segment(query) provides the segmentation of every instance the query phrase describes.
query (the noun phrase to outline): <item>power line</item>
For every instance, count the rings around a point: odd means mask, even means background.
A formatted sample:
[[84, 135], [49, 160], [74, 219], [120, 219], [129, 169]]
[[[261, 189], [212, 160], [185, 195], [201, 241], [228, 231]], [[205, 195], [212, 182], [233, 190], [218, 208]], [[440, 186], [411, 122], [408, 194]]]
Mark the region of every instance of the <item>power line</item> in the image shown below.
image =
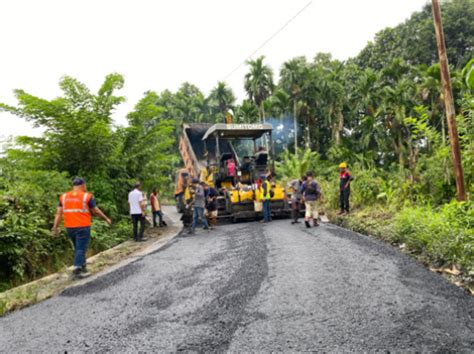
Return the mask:
[[223, 81], [224, 81], [237, 71], [241, 66], [245, 64], [245, 62], [249, 59], [267, 44], [281, 32], [294, 20], [312, 4], [312, 0], [311, 0], [302, 8], [286, 22], [276, 31], [269, 37], [256, 49], [240, 63], [228, 74], [225, 77]]

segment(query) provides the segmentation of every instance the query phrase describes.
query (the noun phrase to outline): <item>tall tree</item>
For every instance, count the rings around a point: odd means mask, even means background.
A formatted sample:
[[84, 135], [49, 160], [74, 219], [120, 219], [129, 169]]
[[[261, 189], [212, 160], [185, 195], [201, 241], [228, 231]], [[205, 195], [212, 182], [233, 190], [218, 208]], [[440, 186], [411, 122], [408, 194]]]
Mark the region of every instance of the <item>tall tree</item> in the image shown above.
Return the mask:
[[115, 95], [115, 91], [121, 89], [124, 83], [123, 77], [118, 74], [109, 74], [95, 95], [85, 85], [72, 77], [66, 76], [60, 80], [60, 87], [64, 96], [51, 100], [43, 99], [32, 95], [22, 90], [15, 90], [15, 95], [18, 101], [17, 108], [0, 103], [0, 109], [8, 111], [21, 117], [46, 130], [42, 139], [37, 139], [35, 143], [40, 145], [39, 149], [40, 153], [39, 158], [43, 160], [46, 167], [67, 172], [71, 175], [83, 174], [90, 175], [106, 168], [107, 162], [115, 147], [112, 126], [112, 113], [117, 106], [124, 101], [124, 97]]
[[279, 85], [291, 98], [293, 108], [294, 130], [294, 149], [296, 154], [298, 147], [298, 102], [307, 77], [308, 65], [305, 57], [297, 57], [284, 63], [280, 71], [280, 78]]
[[216, 121], [225, 122], [225, 118], [228, 110], [233, 108], [236, 100], [232, 89], [228, 87], [226, 83], [221, 81], [217, 85], [211, 92], [208, 98], [209, 105], [214, 111], [216, 115]]
[[[431, 4], [426, 4], [422, 10], [414, 13], [403, 23], [393, 28], [387, 28], [376, 34], [375, 40], [367, 45], [355, 59], [358, 64], [364, 68], [368, 67], [379, 70], [396, 58], [401, 58], [414, 65], [421, 64], [431, 65], [437, 63], [437, 49], [431, 11]], [[472, 50], [474, 43], [474, 2], [469, 0], [451, 0], [442, 2], [442, 8], [445, 36], [447, 44], [447, 54], [449, 63], [458, 69], [462, 68], [472, 56]]]
[[271, 101], [272, 113], [276, 118], [277, 116], [281, 120], [285, 114], [290, 112], [291, 110], [291, 100], [289, 95], [284, 91], [281, 89], [277, 89], [273, 94], [270, 100]]
[[264, 101], [271, 96], [274, 88], [273, 77], [273, 72], [271, 68], [263, 63], [264, 56], [261, 56], [254, 60], [249, 60], [246, 62], [249, 67], [249, 72], [245, 75], [244, 86], [250, 100], [252, 100], [259, 109], [260, 113], [260, 120], [265, 123], [265, 118]]
[[256, 106], [249, 100], [243, 100], [242, 104], [237, 106], [236, 108], [235, 115], [237, 119], [238, 122], [243, 123], [255, 123], [258, 119], [258, 110]]
[[124, 141], [121, 153], [129, 178], [141, 180], [146, 185], [150, 187], [154, 184], [166, 185], [173, 182], [173, 170], [176, 165], [178, 158], [172, 147], [174, 142], [173, 131], [176, 127], [172, 119], [162, 117], [164, 110], [159, 104], [159, 95], [153, 91], [145, 92], [144, 97], [135, 105], [134, 110], [127, 115], [129, 125], [124, 130]]

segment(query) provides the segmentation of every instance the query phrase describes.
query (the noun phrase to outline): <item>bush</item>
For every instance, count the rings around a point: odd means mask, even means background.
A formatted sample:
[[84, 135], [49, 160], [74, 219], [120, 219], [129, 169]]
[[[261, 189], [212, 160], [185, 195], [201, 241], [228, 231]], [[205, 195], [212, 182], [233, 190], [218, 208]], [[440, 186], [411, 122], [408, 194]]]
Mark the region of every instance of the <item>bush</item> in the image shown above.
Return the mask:
[[437, 262], [445, 262], [458, 264], [466, 268], [468, 272], [474, 270], [474, 202], [458, 202], [454, 201], [436, 210], [429, 207], [406, 207], [395, 217], [395, 229], [398, 235], [400, 242], [404, 242], [410, 248], [418, 252], [424, 253]]
[[[53, 224], [55, 213], [60, 195], [71, 188], [70, 179], [66, 174], [53, 171], [29, 170], [16, 170], [7, 164], [2, 164], [0, 171], [0, 277], [0, 291], [55, 271], [66, 265], [70, 265], [72, 260], [72, 249], [71, 244], [65, 232], [57, 236], [53, 236], [50, 230]], [[113, 198], [113, 189], [110, 184], [97, 178], [91, 185], [100, 196], [99, 206], [108, 212], [114, 214], [114, 224], [111, 228], [104, 222], [95, 218], [92, 226], [91, 255], [114, 246], [126, 240], [130, 232], [127, 220], [118, 216]], [[14, 170], [14, 177], [10, 174]]]
[[62, 238], [53, 237], [50, 231], [54, 218], [54, 214], [60, 193], [71, 184], [64, 174], [48, 171], [15, 171], [15, 179], [8, 175], [8, 165], [3, 171], [0, 181], [0, 275], [2, 279], [11, 279], [14, 284], [26, 278], [33, 278], [63, 264], [64, 255], [70, 248], [68, 242]]
[[110, 226], [103, 221], [99, 220], [94, 220], [91, 230], [91, 239], [90, 250], [92, 254], [97, 253], [105, 250], [115, 246], [122, 242], [123, 242], [130, 238], [131, 230], [130, 223], [129, 219], [124, 218], [118, 221], [114, 221], [114, 225]]

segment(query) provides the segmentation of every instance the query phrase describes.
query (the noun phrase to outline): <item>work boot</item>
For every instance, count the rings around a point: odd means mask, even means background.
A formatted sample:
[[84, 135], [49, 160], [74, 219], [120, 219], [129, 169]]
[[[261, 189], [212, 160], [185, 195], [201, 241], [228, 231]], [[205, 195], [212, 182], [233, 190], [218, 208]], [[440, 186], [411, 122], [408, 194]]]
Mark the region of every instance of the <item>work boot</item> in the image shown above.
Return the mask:
[[307, 228], [311, 228], [310, 222], [306, 220], [305, 219], [305, 224]]
[[72, 272], [71, 277], [73, 280], [78, 279], [80, 279], [81, 269], [81, 267], [74, 267]]
[[83, 265], [80, 269], [80, 277], [83, 278], [90, 276], [90, 274], [87, 268], [87, 265]]
[[319, 221], [316, 219], [313, 220], [314, 227], [320, 226], [319, 225]]

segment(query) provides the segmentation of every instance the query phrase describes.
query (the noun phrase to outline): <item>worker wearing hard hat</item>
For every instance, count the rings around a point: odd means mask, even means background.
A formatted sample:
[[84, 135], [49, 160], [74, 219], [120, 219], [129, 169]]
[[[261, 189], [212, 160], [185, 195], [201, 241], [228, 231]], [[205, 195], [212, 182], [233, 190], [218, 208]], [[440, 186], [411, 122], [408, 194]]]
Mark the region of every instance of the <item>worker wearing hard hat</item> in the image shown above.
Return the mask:
[[352, 175], [347, 168], [347, 163], [343, 162], [339, 164], [340, 178], [340, 194], [339, 198], [340, 210], [339, 215], [348, 214], [349, 212], [349, 204], [350, 188], [350, 184], [353, 179]]

